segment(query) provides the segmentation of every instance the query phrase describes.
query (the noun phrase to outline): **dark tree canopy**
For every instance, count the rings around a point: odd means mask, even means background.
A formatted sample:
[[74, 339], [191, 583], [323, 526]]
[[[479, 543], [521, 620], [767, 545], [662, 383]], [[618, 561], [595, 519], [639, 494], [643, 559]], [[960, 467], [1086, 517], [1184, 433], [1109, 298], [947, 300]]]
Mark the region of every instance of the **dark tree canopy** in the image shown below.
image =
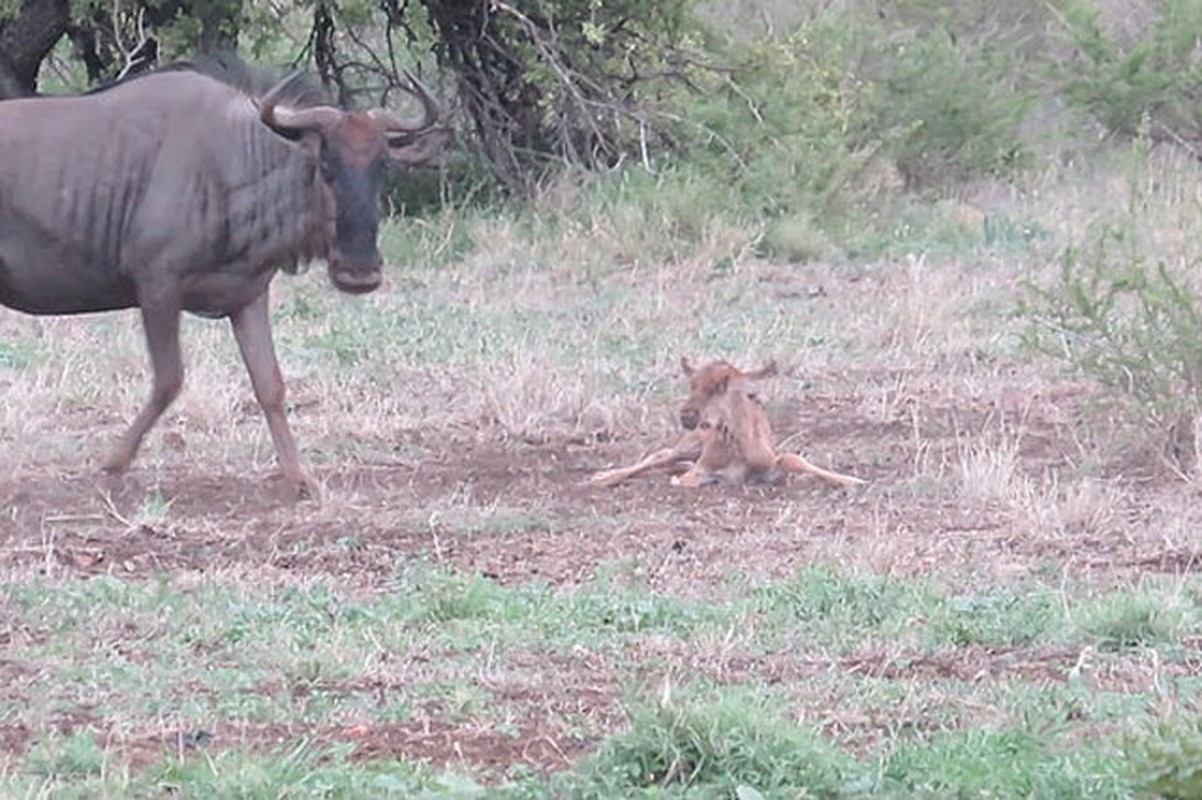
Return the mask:
[[509, 0], [201, 0], [0, 0], [0, 98], [36, 94], [48, 60], [91, 86], [154, 67], [157, 61], [233, 52], [247, 59], [314, 69], [343, 104], [386, 102], [409, 70], [429, 73], [436, 67], [444, 78], [438, 87], [455, 103], [471, 149], [480, 155], [500, 184], [519, 192], [536, 183], [548, 165], [565, 163], [588, 168], [612, 165], [629, 156], [643, 156], [660, 135], [652, 104], [667, 79], [682, 79], [693, 60], [684, 53], [690, 32], [687, 0]]

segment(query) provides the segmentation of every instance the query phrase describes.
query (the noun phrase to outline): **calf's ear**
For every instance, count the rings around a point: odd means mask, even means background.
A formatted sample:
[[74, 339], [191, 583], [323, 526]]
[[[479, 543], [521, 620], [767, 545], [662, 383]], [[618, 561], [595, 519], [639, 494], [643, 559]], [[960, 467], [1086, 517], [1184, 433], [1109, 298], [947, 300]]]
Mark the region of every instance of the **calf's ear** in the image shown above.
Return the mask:
[[775, 360], [771, 360], [762, 367], [757, 370], [742, 373], [742, 377], [751, 380], [758, 380], [778, 375], [778, 368]]

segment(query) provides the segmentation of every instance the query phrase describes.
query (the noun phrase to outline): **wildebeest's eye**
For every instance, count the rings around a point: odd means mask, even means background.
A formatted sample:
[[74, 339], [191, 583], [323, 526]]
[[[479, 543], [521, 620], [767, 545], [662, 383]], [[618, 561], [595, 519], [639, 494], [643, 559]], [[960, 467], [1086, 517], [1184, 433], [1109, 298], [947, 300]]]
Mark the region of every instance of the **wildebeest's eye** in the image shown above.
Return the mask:
[[335, 162], [327, 150], [323, 147], [320, 157], [320, 166], [323, 177], [330, 181], [336, 174], [337, 168]]

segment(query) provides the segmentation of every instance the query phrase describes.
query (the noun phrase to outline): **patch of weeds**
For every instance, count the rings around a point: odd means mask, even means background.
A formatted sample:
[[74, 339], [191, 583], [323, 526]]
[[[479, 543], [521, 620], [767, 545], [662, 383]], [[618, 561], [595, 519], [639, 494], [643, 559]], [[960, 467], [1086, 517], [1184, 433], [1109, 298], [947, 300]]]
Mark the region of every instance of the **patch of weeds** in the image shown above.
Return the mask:
[[806, 213], [799, 213], [772, 220], [767, 227], [757, 249], [763, 255], [793, 263], [803, 263], [830, 259], [836, 255], [836, 248], [826, 233], [817, 226], [811, 216]]
[[505, 647], [511, 642], [525, 640], [546, 604], [554, 605], [546, 590], [539, 586], [509, 588], [481, 575], [467, 575], [425, 564], [410, 564], [399, 571], [387, 594], [373, 609], [388, 633], [383, 637], [396, 649], [408, 648], [411, 641], [433, 636], [437, 646], [450, 652], [471, 653], [483, 647]]
[[988, 248], [1006, 250], [1025, 250], [1033, 244], [1046, 241], [1051, 238], [1051, 233], [1047, 227], [1036, 221], [1028, 220], [1016, 220], [1004, 214], [984, 214], [982, 220], [983, 243]]
[[687, 638], [709, 623], [722, 617], [719, 611], [701, 603], [678, 600], [672, 598], [621, 590], [581, 593], [565, 602], [566, 615], [578, 631], [633, 633], [656, 631]]
[[76, 778], [99, 775], [104, 767], [106, 759], [105, 752], [98, 742], [94, 733], [88, 729], [65, 735], [52, 735], [36, 743], [28, 755], [28, 765], [35, 774], [48, 778]]
[[1202, 800], [1202, 720], [1192, 719], [1164, 724], [1149, 732], [1128, 738], [1124, 745], [1128, 772], [1139, 790], [1147, 796], [1169, 798], [1176, 800]]
[[632, 702], [628, 707], [630, 729], [607, 739], [585, 769], [586, 783], [576, 785], [570, 796], [603, 798], [629, 796], [642, 790], [647, 796], [682, 797], [840, 797], [859, 771], [855, 762], [816, 733], [796, 725], [774, 710], [775, 701], [768, 694], [743, 687], [714, 689], [693, 686], [674, 692], [665, 686], [657, 700]]
[[310, 348], [333, 356], [337, 363], [344, 366], [354, 366], [366, 361], [370, 361], [379, 350], [382, 343], [392, 342], [393, 324], [382, 316], [363, 309], [358, 309], [355, 314], [333, 313], [328, 317], [327, 325], [322, 332], [310, 338], [307, 343]]
[[1054, 596], [1044, 591], [1020, 592], [998, 591], [989, 593], [951, 596], [940, 600], [928, 621], [928, 630], [935, 643], [947, 642], [955, 646], [982, 645], [1005, 646], [1027, 646], [1037, 641], [1051, 631], [1062, 620]]
[[11, 584], [4, 587], [7, 597], [20, 611], [24, 624], [61, 634], [81, 630], [96, 633], [99, 626], [114, 624], [107, 614], [115, 609], [121, 609], [123, 619], [146, 610], [158, 600], [166, 600], [160, 586], [125, 581], [109, 576], [96, 576], [89, 581], [60, 587], [43, 583]]
[[35, 340], [27, 339], [11, 339], [0, 342], [0, 368], [16, 370], [23, 369], [41, 360], [42, 349]]
[[445, 528], [450, 535], [500, 535], [518, 533], [529, 531], [545, 531], [554, 530], [559, 521], [546, 512], [533, 509], [501, 508], [467, 508], [453, 510], [449, 512], [433, 512], [426, 523], [431, 527]]
[[[944, 596], [921, 584], [868, 575], [846, 576], [824, 565], [806, 568], [786, 582], [759, 590], [756, 601], [758, 608], [781, 623], [802, 622], [811, 634], [825, 642], [860, 643], [867, 632], [904, 638], [935, 647], [949, 644], [956, 647], [975, 645], [1023, 646], [1033, 643], [1053, 629], [1059, 618], [1054, 598], [1046, 592], [1027, 592], [1004, 590], [971, 595]], [[915, 632], [913, 637], [905, 636], [906, 629]]]
[[295, 286], [289, 295], [289, 299], [273, 312], [273, 316], [278, 324], [287, 321], [296, 322], [303, 325], [320, 319], [326, 311], [326, 302], [318, 297], [316, 287], [310, 283], [302, 283]]
[[[462, 209], [451, 209], [432, 215], [391, 217], [381, 226], [379, 234], [379, 248], [387, 263], [403, 270], [416, 268], [439, 268], [457, 264], [474, 251], [476, 242], [471, 234], [472, 215], [463, 213]], [[387, 276], [391, 281], [397, 278], [395, 272]]]
[[324, 296], [313, 301], [322, 311], [319, 320], [298, 323], [294, 326], [281, 326], [281, 343], [288, 346], [288, 356], [320, 363], [332, 362], [340, 366], [353, 367], [369, 362], [383, 367], [395, 363], [403, 363], [407, 367], [423, 364], [442, 364], [455, 359], [460, 359], [496, 336], [491, 319], [477, 311], [434, 301], [427, 295], [385, 290], [372, 298], [354, 302]]
[[811, 566], [800, 571], [790, 580], [765, 587], [756, 592], [754, 605], [779, 624], [803, 623], [809, 630], [820, 631], [825, 641], [836, 637], [848, 644], [861, 638], [864, 632], [901, 628], [907, 619], [916, 616], [929, 600], [926, 593], [917, 586], [870, 575], [858, 576], [844, 576], [827, 566]]
[[373, 762], [369, 764], [358, 764], [348, 761], [349, 747], [341, 746], [324, 751], [304, 741], [288, 749], [259, 755], [233, 751], [222, 752], [205, 758], [188, 758], [164, 764], [149, 780], [159, 793], [191, 798], [361, 797], [400, 798], [418, 797], [432, 785], [432, 779], [419, 768], [400, 761]]
[[1076, 612], [1076, 624], [1085, 634], [1097, 638], [1100, 649], [1117, 650], [1139, 647], [1147, 647], [1174, 642], [1187, 622], [1185, 609], [1171, 602], [1164, 596], [1142, 591], [1119, 591], [1100, 596], [1082, 605]]
[[496, 633], [506, 626], [515, 637], [528, 637], [532, 627], [545, 637], [575, 641], [582, 637], [596, 640], [597, 634], [639, 634], [653, 631], [687, 637], [711, 623], [725, 618], [719, 610], [705, 604], [601, 584], [564, 596], [557, 595], [548, 587], [537, 585], [504, 587], [484, 577], [463, 575], [444, 570], [418, 566], [405, 569], [397, 584], [397, 590], [386, 604], [392, 607], [386, 616], [399, 616], [418, 624], [460, 622], [477, 623], [475, 627], [487, 627]]
[[403, 595], [402, 602], [409, 606], [408, 616], [415, 622], [427, 622], [444, 623], [459, 620], [511, 620], [528, 614], [527, 606], [516, 593], [508, 591], [487, 578], [471, 575], [460, 575], [440, 570], [407, 571], [399, 587]]
[[1130, 788], [1123, 779], [1115, 775], [1113, 764], [1114, 753], [1107, 752], [1104, 745], [1078, 745], [1063, 751], [1057, 739], [1020, 731], [975, 728], [938, 734], [928, 740], [901, 746], [886, 757], [882, 770], [884, 797], [985, 797], [1058, 799], [1063, 798], [1125, 798], [1130, 796]]

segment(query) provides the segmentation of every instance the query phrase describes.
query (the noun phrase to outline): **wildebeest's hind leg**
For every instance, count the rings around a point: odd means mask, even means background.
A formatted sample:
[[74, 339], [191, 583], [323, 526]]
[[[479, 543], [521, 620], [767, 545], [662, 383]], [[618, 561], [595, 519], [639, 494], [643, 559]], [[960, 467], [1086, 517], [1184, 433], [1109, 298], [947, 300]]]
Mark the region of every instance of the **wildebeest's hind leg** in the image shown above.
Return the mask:
[[150, 398], [103, 464], [104, 472], [121, 473], [129, 467], [145, 435], [179, 393], [184, 377], [179, 341], [180, 307], [178, 303], [168, 300], [157, 302], [143, 302], [141, 314], [152, 367], [152, 389]]
[[274, 349], [269, 316], [268, 295], [265, 291], [231, 317], [233, 329], [243, 360], [248, 370], [256, 397], [265, 415], [284, 477], [300, 497], [317, 497], [318, 487], [302, 466], [296, 445], [287, 422], [284, 403], [286, 391]]
[[857, 477], [824, 469], [813, 464], [800, 455], [792, 454], [784, 454], [777, 457], [775, 466], [784, 470], [797, 473], [808, 473], [832, 483], [843, 486], [858, 485], [867, 482]]

